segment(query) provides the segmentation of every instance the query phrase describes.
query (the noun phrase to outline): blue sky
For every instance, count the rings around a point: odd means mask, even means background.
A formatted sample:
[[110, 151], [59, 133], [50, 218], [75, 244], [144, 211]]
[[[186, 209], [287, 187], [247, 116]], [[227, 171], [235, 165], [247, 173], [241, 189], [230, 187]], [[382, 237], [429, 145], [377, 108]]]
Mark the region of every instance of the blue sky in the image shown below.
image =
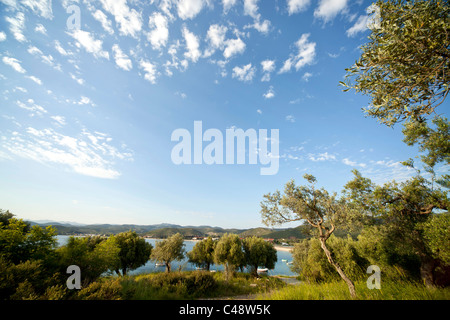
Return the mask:
[[[138, 224], [169, 223], [244, 228], [261, 226], [260, 203], [264, 194], [281, 188], [293, 177], [300, 185], [304, 172], [316, 175], [320, 186], [337, 193], [352, 176], [351, 171], [354, 167], [379, 184], [394, 179], [402, 181], [414, 173], [398, 163], [418, 154], [402, 142], [401, 127], [387, 128], [364, 116], [360, 108], [367, 106], [369, 98], [344, 91], [337, 84], [360, 54], [359, 46], [368, 40], [366, 9], [371, 1], [324, 0], [234, 1], [181, 0], [149, 1], [104, 0], [55, 1], [45, 0], [0, 0], [0, 140], [0, 207], [11, 211], [22, 218], [33, 220], [45, 219], [86, 223], [133, 223]], [[202, 121], [203, 129], [216, 128], [224, 134], [227, 128], [279, 130], [279, 172], [275, 175], [260, 175], [260, 165], [249, 164], [219, 165], [174, 165], [170, 154], [176, 143], [170, 140], [172, 132], [181, 127], [193, 132], [194, 121]], [[448, 110], [448, 101], [440, 109]]]

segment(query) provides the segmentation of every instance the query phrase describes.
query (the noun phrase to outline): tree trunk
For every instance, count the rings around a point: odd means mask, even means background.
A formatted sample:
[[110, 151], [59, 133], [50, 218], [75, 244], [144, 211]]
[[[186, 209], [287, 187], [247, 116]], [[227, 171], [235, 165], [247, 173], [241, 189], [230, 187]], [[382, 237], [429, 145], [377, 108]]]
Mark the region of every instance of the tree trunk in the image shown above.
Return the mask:
[[435, 259], [428, 257], [421, 259], [420, 274], [423, 282], [425, 286], [430, 287], [431, 287], [435, 286], [434, 271], [437, 264]]
[[171, 264], [168, 262], [165, 263], [166, 267], [166, 272], [169, 273], [170, 273], [171, 269]]
[[126, 268], [122, 268], [122, 275], [125, 276], [127, 272], [127, 269]]
[[321, 246], [326, 255], [329, 262], [334, 267], [341, 277], [347, 284], [352, 298], [356, 298], [356, 294], [355, 287], [353, 283], [346, 275], [337, 262], [336, 263], [332, 257], [331, 253], [326, 246], [326, 239], [323, 237], [321, 237], [320, 242], [321, 242]]

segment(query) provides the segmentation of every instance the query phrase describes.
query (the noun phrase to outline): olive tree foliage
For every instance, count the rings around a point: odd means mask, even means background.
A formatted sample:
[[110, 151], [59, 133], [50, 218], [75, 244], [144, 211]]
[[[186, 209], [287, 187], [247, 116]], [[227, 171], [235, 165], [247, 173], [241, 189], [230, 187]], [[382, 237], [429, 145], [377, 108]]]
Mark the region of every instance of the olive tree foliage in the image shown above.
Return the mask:
[[217, 242], [210, 237], [206, 238], [201, 241], [196, 243], [191, 251], [187, 253], [189, 261], [197, 265], [202, 268], [204, 268], [209, 271], [211, 266], [214, 262], [214, 252]]
[[273, 269], [277, 260], [277, 253], [272, 243], [270, 243], [259, 237], [253, 236], [252, 237], [248, 237], [243, 240], [243, 248], [244, 252], [245, 262], [249, 267], [250, 265], [251, 274], [256, 277], [258, 276], [257, 272], [258, 266], [265, 267], [269, 269]]
[[151, 253], [151, 259], [165, 264], [167, 274], [171, 272], [171, 264], [173, 260], [179, 261], [183, 259], [185, 253], [183, 236], [179, 233], [178, 233], [164, 240], [156, 242], [155, 247]]
[[151, 244], [146, 242], [144, 238], [140, 237], [135, 231], [129, 231], [127, 232], [123, 232], [113, 236], [120, 250], [119, 250], [118, 254], [119, 258], [115, 270], [118, 275], [121, 270], [122, 275], [126, 275], [128, 271], [136, 269], [143, 265], [150, 259], [150, 255], [153, 248]]
[[96, 280], [104, 273], [114, 271], [118, 263], [118, 254], [120, 250], [114, 237], [91, 236], [85, 237], [77, 237], [71, 236], [68, 240], [67, 244], [57, 249], [57, 251], [60, 257], [60, 265], [64, 273], [69, 265], [76, 265], [81, 269], [82, 283], [83, 287]]
[[[434, 173], [433, 169], [436, 164], [442, 162], [448, 165], [450, 161], [450, 139], [449, 124], [447, 118], [437, 112], [437, 107], [445, 101], [450, 89], [450, 6], [448, 0], [393, 0], [378, 1], [374, 4], [377, 22], [369, 27], [371, 32], [367, 43], [361, 46], [361, 56], [347, 71], [345, 80], [339, 83], [345, 87], [344, 92], [352, 89], [371, 98], [370, 105], [363, 109], [366, 115], [375, 118], [381, 123], [390, 127], [403, 121], [404, 142], [411, 146], [417, 144], [420, 151], [424, 153], [421, 157], [427, 171]], [[445, 174], [437, 181], [448, 186], [449, 175]], [[411, 159], [408, 164], [412, 164]]]
[[324, 188], [318, 189], [315, 187], [316, 179], [313, 175], [305, 174], [304, 177], [310, 185], [303, 186], [297, 186], [293, 179], [285, 185], [284, 194], [278, 191], [264, 195], [264, 199], [261, 203], [261, 212], [263, 223], [269, 226], [278, 225], [288, 222], [297, 221], [305, 221], [317, 230], [316, 236], [320, 242], [321, 247], [329, 262], [347, 284], [352, 297], [356, 296], [355, 286], [351, 279], [347, 276], [339, 264], [333, 257], [332, 253], [327, 246], [326, 242], [337, 227], [348, 226], [355, 225], [359, 218], [359, 213], [349, 204], [342, 198], [338, 199], [336, 194], [329, 194]]
[[244, 253], [242, 249], [242, 242], [237, 234], [233, 234], [225, 233], [219, 240], [216, 246], [214, 254], [215, 262], [218, 264], [223, 264], [225, 268], [225, 272], [227, 280], [233, 276], [235, 269], [243, 265], [244, 265], [245, 259]]
[[426, 285], [431, 286], [436, 284], [436, 270], [449, 262], [445, 258], [449, 253], [448, 245], [445, 245], [445, 232], [449, 229], [447, 214], [442, 212], [448, 211], [450, 204], [447, 191], [440, 188], [434, 188], [432, 182], [419, 175], [400, 183], [393, 181], [381, 185], [377, 185], [361, 175], [358, 171], [354, 170], [354, 178], [344, 186], [344, 193], [358, 210], [371, 218], [370, 223], [366, 223], [366, 226], [378, 226], [371, 231], [376, 230], [379, 235], [376, 246], [383, 244], [383, 260], [392, 265], [398, 265], [413, 272], [416, 264], [418, 273]]
[[377, 118], [381, 123], [391, 126], [400, 121], [412, 118], [417, 118], [430, 115], [438, 105], [442, 103], [448, 94], [450, 87], [449, 19], [450, 9], [448, 1], [437, 0], [417, 1], [389, 0], [375, 2], [376, 12], [379, 20], [377, 24], [372, 24], [368, 42], [361, 47], [362, 53], [360, 57], [353, 66], [347, 69], [346, 81], [341, 84], [358, 92], [369, 95], [372, 99], [371, 104], [365, 111], [369, 116]]

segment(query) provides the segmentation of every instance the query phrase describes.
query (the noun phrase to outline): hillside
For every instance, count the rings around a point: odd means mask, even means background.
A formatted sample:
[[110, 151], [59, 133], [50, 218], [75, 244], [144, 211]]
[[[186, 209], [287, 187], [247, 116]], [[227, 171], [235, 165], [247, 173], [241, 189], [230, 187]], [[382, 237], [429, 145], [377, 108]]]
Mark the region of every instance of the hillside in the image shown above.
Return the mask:
[[183, 226], [171, 224], [142, 225], [126, 224], [122, 225], [108, 224], [78, 225], [74, 225], [67, 223], [53, 222], [39, 223], [31, 222], [31, 224], [37, 224], [43, 227], [51, 225], [57, 230], [57, 234], [64, 235], [100, 234], [115, 234], [132, 230], [143, 236], [154, 238], [167, 238], [174, 234], [179, 233], [187, 238], [212, 236], [217, 238], [226, 233], [233, 233], [237, 234], [241, 237], [257, 236], [265, 238], [280, 239], [301, 239], [308, 238], [308, 226], [300, 226], [295, 228], [275, 229], [261, 227], [246, 229], [238, 229], [234, 228], [226, 229], [218, 227], [206, 226]]

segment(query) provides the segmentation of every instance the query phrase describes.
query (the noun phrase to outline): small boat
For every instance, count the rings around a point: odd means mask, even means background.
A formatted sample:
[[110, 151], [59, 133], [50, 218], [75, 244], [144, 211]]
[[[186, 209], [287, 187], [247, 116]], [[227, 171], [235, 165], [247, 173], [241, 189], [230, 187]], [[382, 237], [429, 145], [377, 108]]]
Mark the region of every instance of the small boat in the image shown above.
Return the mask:
[[257, 271], [259, 273], [267, 273], [268, 271], [268, 269], [266, 268], [258, 268]]
[[166, 265], [163, 263], [158, 262], [154, 264], [156, 265], [154, 266], [159, 267], [163, 267]]
[[291, 261], [287, 262], [287, 265], [292, 265], [293, 263], [294, 262]]
[[287, 259], [283, 259], [280, 261], [284, 262], [287, 262]]

